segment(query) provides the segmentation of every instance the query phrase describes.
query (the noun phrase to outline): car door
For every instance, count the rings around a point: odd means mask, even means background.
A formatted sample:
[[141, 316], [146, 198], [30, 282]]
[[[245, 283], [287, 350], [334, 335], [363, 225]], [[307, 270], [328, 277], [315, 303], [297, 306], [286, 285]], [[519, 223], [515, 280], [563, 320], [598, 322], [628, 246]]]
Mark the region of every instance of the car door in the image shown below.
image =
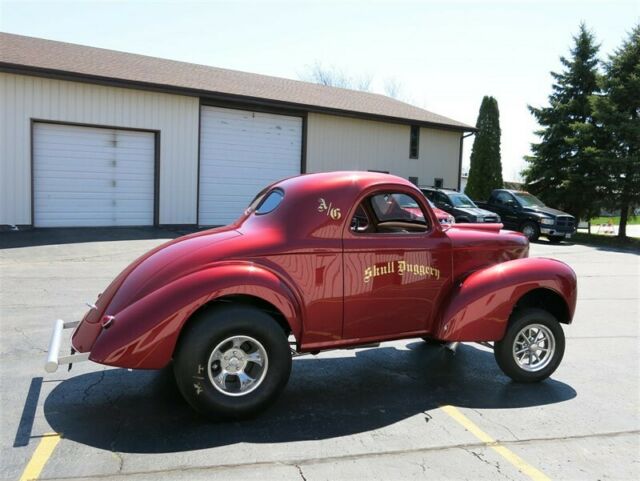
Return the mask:
[[509, 192], [498, 192], [496, 195], [494, 204], [501, 218], [503, 224], [506, 229], [515, 230], [519, 229], [519, 221], [518, 212], [516, 207], [518, 204], [514, 197]]
[[[343, 339], [389, 338], [415, 333], [428, 332], [446, 286], [450, 283], [451, 271], [451, 243], [445, 233], [436, 225], [437, 221], [429, 215], [424, 199], [408, 188], [404, 191], [395, 185], [392, 189], [376, 190], [365, 193], [351, 213], [352, 222], [346, 226], [343, 238], [344, 288], [344, 312]], [[411, 206], [402, 208], [400, 204], [410, 198]]]

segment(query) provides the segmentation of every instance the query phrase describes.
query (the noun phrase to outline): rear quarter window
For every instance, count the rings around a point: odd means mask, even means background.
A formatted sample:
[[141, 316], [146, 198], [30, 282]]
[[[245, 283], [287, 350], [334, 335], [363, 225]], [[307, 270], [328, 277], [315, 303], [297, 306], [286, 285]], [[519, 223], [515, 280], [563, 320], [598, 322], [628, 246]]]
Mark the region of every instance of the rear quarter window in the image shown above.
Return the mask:
[[275, 189], [267, 194], [260, 202], [257, 207], [255, 211], [256, 215], [262, 215], [270, 213], [278, 207], [282, 201], [284, 197], [284, 192], [279, 189]]

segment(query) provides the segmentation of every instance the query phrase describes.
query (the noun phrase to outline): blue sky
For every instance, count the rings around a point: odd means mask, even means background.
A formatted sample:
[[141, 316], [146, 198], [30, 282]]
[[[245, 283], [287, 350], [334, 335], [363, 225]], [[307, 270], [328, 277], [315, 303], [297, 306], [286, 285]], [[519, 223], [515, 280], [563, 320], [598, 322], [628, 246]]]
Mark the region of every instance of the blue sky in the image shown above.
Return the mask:
[[[232, 1], [85, 1], [77, 2], [0, 0], [0, 30], [9, 32], [265, 74], [299, 79], [315, 61], [342, 70], [351, 75], [372, 77], [372, 90], [382, 92], [385, 80], [393, 78], [400, 84], [402, 99], [432, 111], [474, 125], [483, 94], [497, 97], [501, 113], [503, 174], [507, 180], [515, 180], [523, 165], [522, 157], [528, 153], [536, 125], [525, 105], [544, 105], [551, 86], [550, 70], [559, 69], [559, 56], [567, 52], [580, 21], [584, 21], [596, 34], [603, 58], [620, 44], [634, 24], [640, 21], [640, 1], [547, 0], [482, 2], [456, 0], [444, 1]], [[471, 142], [466, 142], [465, 165], [468, 161]]]

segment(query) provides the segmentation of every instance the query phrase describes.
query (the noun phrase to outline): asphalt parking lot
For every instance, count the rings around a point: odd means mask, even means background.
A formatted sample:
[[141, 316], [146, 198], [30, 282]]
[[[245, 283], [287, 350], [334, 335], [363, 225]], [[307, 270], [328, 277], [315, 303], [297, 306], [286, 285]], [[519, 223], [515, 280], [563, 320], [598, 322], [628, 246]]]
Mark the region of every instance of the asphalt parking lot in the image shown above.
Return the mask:
[[564, 361], [550, 380], [536, 385], [518, 385], [501, 373], [487, 347], [464, 343], [455, 356], [418, 340], [384, 343], [380, 348], [333, 352], [295, 358], [291, 381], [277, 404], [256, 420], [215, 424], [196, 417], [180, 398], [169, 371], [155, 372], [130, 371], [83, 363], [47, 376], [42, 369], [53, 319], [75, 320], [82, 316], [86, 306], [129, 261], [176, 233], [161, 231], [126, 229], [111, 232], [63, 231], [0, 234], [0, 298], [1, 479], [19, 479], [27, 468], [44, 464], [39, 479], [257, 479], [328, 480], [349, 479], [640, 479], [640, 254], [570, 244], [552, 245], [541, 242], [531, 246], [531, 256], [555, 257], [570, 264], [579, 276], [579, 301], [574, 324], [565, 328], [567, 346]]

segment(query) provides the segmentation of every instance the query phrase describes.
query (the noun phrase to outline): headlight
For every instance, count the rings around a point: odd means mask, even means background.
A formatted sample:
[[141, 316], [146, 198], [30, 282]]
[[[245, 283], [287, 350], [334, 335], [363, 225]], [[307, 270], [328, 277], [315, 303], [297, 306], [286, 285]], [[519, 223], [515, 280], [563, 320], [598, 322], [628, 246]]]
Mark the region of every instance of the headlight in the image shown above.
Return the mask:
[[452, 216], [451, 216], [447, 218], [447, 223], [451, 224], [455, 224], [455, 218]]
[[553, 225], [555, 222], [555, 220], [551, 218], [543, 218], [539, 220], [542, 225]]

